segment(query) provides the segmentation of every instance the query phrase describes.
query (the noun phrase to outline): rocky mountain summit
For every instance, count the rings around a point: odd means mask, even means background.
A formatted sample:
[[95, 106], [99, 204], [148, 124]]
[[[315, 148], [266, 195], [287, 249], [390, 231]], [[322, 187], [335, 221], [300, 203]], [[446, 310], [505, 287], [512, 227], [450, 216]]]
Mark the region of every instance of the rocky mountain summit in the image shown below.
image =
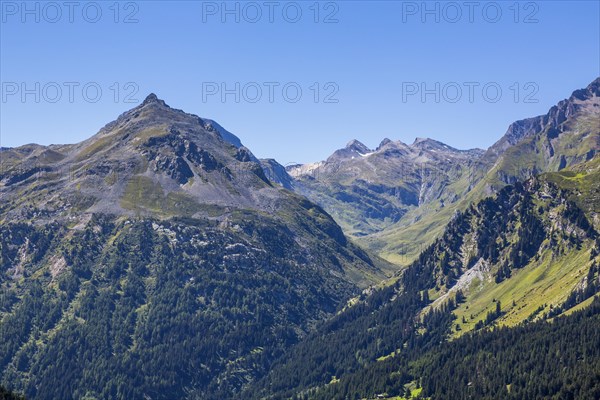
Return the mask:
[[205, 215], [209, 207], [238, 207], [272, 211], [281, 199], [281, 194], [264, 175], [259, 161], [239, 140], [216, 123], [170, 107], [152, 93], [138, 106], [120, 116], [89, 139], [74, 145], [33, 146], [2, 151], [3, 172], [0, 176], [0, 191], [7, 195], [16, 194], [18, 189], [31, 193], [24, 204], [16, 195], [2, 210], [10, 215], [24, 211], [35, 200], [41, 215], [64, 216], [73, 211], [71, 206], [76, 204], [79, 210], [120, 214], [166, 214]]

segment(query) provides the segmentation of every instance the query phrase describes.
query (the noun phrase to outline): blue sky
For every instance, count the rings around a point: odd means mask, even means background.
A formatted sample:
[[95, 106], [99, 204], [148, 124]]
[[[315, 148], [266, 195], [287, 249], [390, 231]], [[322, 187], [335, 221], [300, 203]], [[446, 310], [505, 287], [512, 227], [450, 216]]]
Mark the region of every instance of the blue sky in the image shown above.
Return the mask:
[[431, 137], [458, 148], [487, 147], [500, 138], [511, 121], [545, 113], [547, 109], [600, 75], [600, 10], [599, 1], [471, 2], [342, 1], [338, 2], [205, 2], [199, 1], [77, 2], [68, 7], [65, 2], [0, 2], [1, 145], [11, 147], [33, 142], [44, 144], [78, 142], [96, 133], [101, 127], [154, 92], [173, 107], [213, 119], [235, 134], [259, 157], [273, 157], [282, 163], [318, 161], [355, 138], [374, 148], [385, 137], [410, 143], [417, 137]]

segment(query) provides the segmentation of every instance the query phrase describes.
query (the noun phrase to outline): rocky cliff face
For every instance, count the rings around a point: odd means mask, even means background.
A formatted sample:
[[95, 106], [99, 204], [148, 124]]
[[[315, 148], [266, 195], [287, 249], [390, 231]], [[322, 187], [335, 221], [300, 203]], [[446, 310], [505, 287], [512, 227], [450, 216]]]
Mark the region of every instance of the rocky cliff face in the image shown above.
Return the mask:
[[[600, 150], [600, 77], [583, 89], [574, 91], [569, 98], [561, 101], [553, 107], [544, 115], [517, 121], [510, 125], [506, 133], [501, 139], [488, 149], [483, 159], [490, 166], [496, 163], [506, 164], [511, 163], [517, 163], [525, 170], [529, 169], [531, 174], [547, 171], [558, 170], [590, 159]], [[507, 180], [523, 178], [523, 173], [518, 173], [510, 177], [510, 172], [502, 178]], [[526, 151], [531, 151], [534, 157], [529, 160], [519, 156]], [[510, 169], [505, 166], [500, 166], [506, 169]]]

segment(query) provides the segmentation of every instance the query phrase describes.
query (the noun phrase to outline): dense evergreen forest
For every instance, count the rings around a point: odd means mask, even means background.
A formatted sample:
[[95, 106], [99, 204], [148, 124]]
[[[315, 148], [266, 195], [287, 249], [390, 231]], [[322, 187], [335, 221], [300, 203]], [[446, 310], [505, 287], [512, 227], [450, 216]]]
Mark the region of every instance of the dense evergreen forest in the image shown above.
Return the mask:
[[[306, 256], [290, 235], [281, 235], [287, 228], [272, 221], [240, 220], [238, 232], [220, 229], [215, 223], [201, 220], [120, 220], [95, 214], [83, 228], [73, 231], [59, 224], [37, 227], [30, 224], [8, 224], [0, 226], [0, 254], [5, 275], [13, 278], [0, 290], [0, 379], [4, 387], [37, 399], [106, 398], [137, 399], [141, 398], [168, 399], [196, 396], [203, 398], [228, 398], [235, 389], [264, 371], [272, 360], [282, 354], [282, 349], [296, 343], [315, 323], [336, 310], [341, 301], [351, 296], [356, 288], [330, 274], [341, 262], [333, 258], [312, 265], [329, 265], [327, 269], [306, 268], [300, 265]], [[20, 263], [24, 268], [7, 268]]]
[[560, 317], [550, 322], [541, 321], [512, 328], [498, 328], [469, 334], [451, 342], [439, 344], [423, 355], [408, 349], [397, 357], [389, 358], [326, 387], [297, 397], [301, 399], [325, 400], [375, 398], [378, 393], [387, 396], [404, 395], [408, 390], [403, 386], [413, 382], [422, 389], [420, 397], [434, 400], [451, 399], [549, 399], [564, 400], [587, 399], [591, 400], [600, 398], [600, 299], [596, 298], [590, 307], [565, 317]]
[[23, 400], [25, 399], [21, 396], [17, 395], [5, 389], [4, 387], [0, 386], [0, 400]]

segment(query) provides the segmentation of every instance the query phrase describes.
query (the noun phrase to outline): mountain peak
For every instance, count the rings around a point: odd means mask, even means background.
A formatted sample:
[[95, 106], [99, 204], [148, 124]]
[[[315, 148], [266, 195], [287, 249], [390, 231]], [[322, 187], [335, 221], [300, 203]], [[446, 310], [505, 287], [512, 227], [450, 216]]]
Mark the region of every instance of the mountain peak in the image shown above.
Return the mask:
[[327, 160], [330, 162], [334, 162], [353, 159], [358, 156], [363, 156], [367, 155], [372, 152], [368, 147], [361, 142], [355, 139], [354, 139], [347, 143], [347, 144], [344, 148], [336, 150]]
[[429, 138], [423, 138], [417, 137], [411, 146], [424, 147], [424, 146], [435, 147], [443, 147], [447, 148], [450, 146], [448, 146], [443, 143], [433, 139]]
[[424, 142], [427, 142], [433, 140], [429, 138], [417, 137], [416, 137], [413, 143], [413, 145]]
[[389, 143], [393, 142], [388, 138], [384, 138], [378, 146], [376, 150], [378, 150], [380, 149]]
[[573, 101], [575, 99], [583, 101], [591, 99], [592, 97], [596, 97], [600, 96], [600, 76], [593, 81], [584, 89], [575, 90], [569, 99], [569, 101]]
[[420, 151], [428, 151], [439, 152], [447, 155], [450, 154], [466, 154], [479, 155], [483, 153], [484, 151], [478, 148], [474, 148], [466, 150], [460, 150], [437, 140], [429, 138], [416, 138], [414, 142], [410, 146], [411, 148], [416, 149]]
[[168, 106], [163, 100], [159, 99], [155, 93], [150, 93], [144, 100], [141, 105], [143, 106], [149, 104], [158, 104], [163, 106], [168, 107]]
[[351, 150], [353, 150], [359, 153], [364, 154], [371, 152], [371, 151], [366, 145], [359, 141], [355, 139], [353, 139], [346, 145], [346, 149]]

